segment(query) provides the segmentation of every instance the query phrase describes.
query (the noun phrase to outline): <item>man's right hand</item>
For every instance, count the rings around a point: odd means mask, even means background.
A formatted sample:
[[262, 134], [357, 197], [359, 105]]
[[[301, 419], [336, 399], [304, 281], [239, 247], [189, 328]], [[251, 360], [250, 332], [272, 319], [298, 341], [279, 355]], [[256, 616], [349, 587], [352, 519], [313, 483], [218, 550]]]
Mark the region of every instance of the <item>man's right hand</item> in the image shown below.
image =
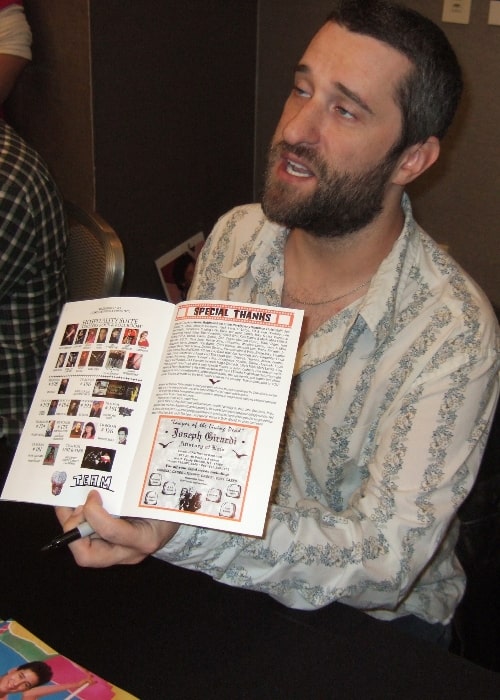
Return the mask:
[[97, 491], [90, 492], [84, 505], [74, 509], [66, 507], [56, 507], [56, 514], [65, 532], [76, 527], [85, 521], [89, 523], [96, 533], [78, 540], [69, 545], [76, 561], [80, 566], [97, 568], [123, 564], [136, 564], [165, 545], [177, 532], [180, 524], [158, 520], [135, 518], [115, 518], [103, 508], [101, 498]]

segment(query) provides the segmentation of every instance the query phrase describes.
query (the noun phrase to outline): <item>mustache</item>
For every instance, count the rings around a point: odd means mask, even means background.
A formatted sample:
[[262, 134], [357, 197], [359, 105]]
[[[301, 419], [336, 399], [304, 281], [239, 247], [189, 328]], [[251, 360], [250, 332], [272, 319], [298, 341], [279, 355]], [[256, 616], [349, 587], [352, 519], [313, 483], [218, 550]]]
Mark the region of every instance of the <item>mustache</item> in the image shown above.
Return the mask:
[[301, 159], [308, 162], [312, 166], [322, 175], [327, 171], [326, 165], [322, 158], [317, 153], [314, 148], [306, 145], [300, 144], [293, 145], [283, 140], [271, 146], [269, 153], [270, 157], [269, 160], [275, 160], [283, 156], [284, 153], [294, 155]]

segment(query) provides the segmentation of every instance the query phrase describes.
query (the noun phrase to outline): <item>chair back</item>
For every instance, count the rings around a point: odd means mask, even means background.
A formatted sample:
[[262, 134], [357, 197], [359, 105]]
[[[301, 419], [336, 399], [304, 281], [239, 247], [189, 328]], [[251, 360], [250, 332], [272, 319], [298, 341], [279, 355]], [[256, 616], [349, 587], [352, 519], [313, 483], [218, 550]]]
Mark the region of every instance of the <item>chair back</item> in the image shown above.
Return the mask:
[[119, 295], [123, 282], [125, 263], [123, 247], [118, 235], [113, 228], [96, 213], [87, 212], [71, 202], [65, 201], [65, 207], [69, 231], [69, 237], [66, 255], [66, 274], [68, 289], [68, 301], [75, 301]]

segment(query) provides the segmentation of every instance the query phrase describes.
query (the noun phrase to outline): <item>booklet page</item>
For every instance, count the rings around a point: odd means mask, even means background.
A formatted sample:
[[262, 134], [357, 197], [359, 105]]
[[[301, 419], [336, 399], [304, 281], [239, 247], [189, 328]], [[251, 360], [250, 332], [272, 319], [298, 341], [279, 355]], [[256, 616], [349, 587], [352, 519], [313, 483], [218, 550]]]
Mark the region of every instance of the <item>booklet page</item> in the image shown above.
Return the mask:
[[125, 512], [251, 534], [262, 534], [294, 365], [303, 311], [219, 302], [192, 301], [178, 305], [176, 319], [158, 379], [158, 385], [143, 440], [127, 491]]
[[68, 506], [82, 505], [89, 491], [97, 488], [107, 510], [113, 514], [164, 519], [251, 534], [262, 534], [300, 332], [303, 311], [224, 302], [189, 301], [176, 305], [163, 301], [133, 298], [112, 298], [70, 303], [65, 305], [2, 495], [4, 499]]
[[121, 297], [68, 303], [64, 307], [1, 498], [49, 504], [74, 506], [82, 504], [91, 488], [100, 489], [106, 509], [120, 514], [124, 492], [150, 402], [170, 325], [175, 315], [175, 306], [164, 301], [136, 298]]

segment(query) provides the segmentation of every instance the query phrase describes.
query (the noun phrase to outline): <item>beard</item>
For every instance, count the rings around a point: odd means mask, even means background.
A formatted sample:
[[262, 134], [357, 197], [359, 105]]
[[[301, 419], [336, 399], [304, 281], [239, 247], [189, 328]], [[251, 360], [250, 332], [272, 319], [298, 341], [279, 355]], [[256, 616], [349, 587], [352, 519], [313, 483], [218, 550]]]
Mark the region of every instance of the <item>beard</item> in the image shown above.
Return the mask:
[[[269, 153], [262, 204], [263, 211], [270, 220], [290, 229], [299, 228], [319, 237], [332, 238], [352, 233], [361, 229], [369, 224], [381, 213], [387, 185], [401, 151], [397, 146], [392, 147], [381, 162], [359, 174], [343, 173], [332, 169], [308, 146], [292, 146], [282, 141], [271, 147]], [[276, 179], [273, 174], [273, 168], [283, 152], [289, 153], [305, 159], [314, 169], [317, 176], [317, 186], [314, 192], [307, 196], [296, 194], [292, 186]]]

